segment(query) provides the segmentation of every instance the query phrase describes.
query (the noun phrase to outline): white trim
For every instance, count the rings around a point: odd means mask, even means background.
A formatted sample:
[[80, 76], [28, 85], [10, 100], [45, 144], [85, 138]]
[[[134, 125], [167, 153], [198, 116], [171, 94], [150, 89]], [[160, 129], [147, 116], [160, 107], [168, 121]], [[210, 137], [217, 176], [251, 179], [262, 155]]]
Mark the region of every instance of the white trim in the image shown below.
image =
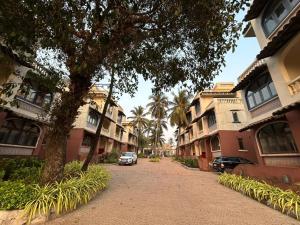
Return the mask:
[[37, 147], [35, 146], [27, 146], [19, 145], [5, 144], [0, 143], [0, 146], [9, 147], [23, 148], [34, 149]]
[[[300, 156], [300, 155], [299, 148], [298, 151], [299, 153], [285, 153], [273, 154], [275, 153], [266, 154], [262, 153], [260, 144], [258, 136], [259, 131], [265, 127], [269, 125], [274, 123], [278, 123], [282, 122], [287, 124], [289, 127], [289, 123], [287, 121], [283, 120], [277, 120], [279, 121], [275, 121], [267, 123], [263, 125], [256, 130], [255, 135], [255, 140], [259, 151], [259, 155], [262, 157], [272, 157], [289, 156]], [[298, 147], [297, 145], [296, 147]]]
[[248, 152], [250, 150], [244, 149], [238, 149], [239, 152]]
[[[217, 152], [221, 152], [221, 144], [219, 135], [215, 134], [217, 135], [213, 135], [210, 139], [210, 147], [211, 149], [210, 149], [212, 153]], [[212, 142], [211, 143], [212, 137], [216, 136], [218, 138], [219, 142], [219, 144], [220, 150], [212, 150]]]

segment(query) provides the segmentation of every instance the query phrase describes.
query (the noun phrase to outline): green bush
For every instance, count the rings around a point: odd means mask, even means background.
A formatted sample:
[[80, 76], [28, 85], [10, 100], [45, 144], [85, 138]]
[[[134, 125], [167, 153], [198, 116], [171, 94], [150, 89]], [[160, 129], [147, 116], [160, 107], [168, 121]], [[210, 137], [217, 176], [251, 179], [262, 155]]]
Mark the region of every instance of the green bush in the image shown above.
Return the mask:
[[244, 178], [244, 177], [231, 174], [223, 173], [225, 174], [220, 175], [218, 179], [219, 183], [232, 189], [242, 193], [260, 202], [264, 202], [268, 204], [273, 206], [273, 207], [282, 211], [282, 213], [286, 213], [288, 214], [292, 212], [299, 220], [300, 214], [300, 196], [296, 193], [290, 190], [285, 191], [277, 187], [275, 187], [264, 182], [262, 182], [252, 179], [248, 178]]
[[99, 166], [95, 165], [91, 165], [86, 173], [81, 173], [79, 177], [75, 177], [55, 183], [51, 185], [42, 186], [36, 185], [34, 187], [34, 198], [26, 204], [23, 216], [27, 216], [28, 222], [30, 222], [37, 215], [47, 215], [53, 210], [56, 214], [60, 214], [64, 212], [76, 209], [78, 205], [82, 204], [86, 204], [89, 200], [95, 196], [97, 192], [104, 189], [107, 185], [110, 177], [109, 173], [103, 168]]
[[113, 152], [107, 153], [105, 154], [100, 161], [102, 163], [118, 163], [118, 160], [120, 155], [118, 151], [116, 150], [111, 151]]
[[147, 158], [145, 154], [143, 153], [139, 153], [138, 156], [138, 158]]
[[5, 174], [5, 171], [4, 170], [0, 170], [0, 183], [2, 181]]
[[83, 164], [82, 162], [77, 161], [74, 161], [67, 163], [64, 168], [64, 177], [68, 178], [75, 177], [79, 176], [81, 173], [81, 168]]
[[148, 161], [153, 162], [160, 162], [160, 158], [158, 157], [154, 157], [156, 158], [150, 158], [150, 160]]
[[33, 183], [31, 182], [36, 183], [38, 178], [39, 178], [40, 171], [43, 164], [44, 163], [40, 160], [32, 157], [30, 158], [4, 158], [0, 160], [0, 170], [4, 170], [4, 174], [2, 178], [4, 180], [23, 180], [24, 182]]
[[196, 159], [184, 159], [183, 162], [183, 164], [189, 167], [194, 168], [198, 168], [198, 160]]
[[17, 209], [23, 209], [25, 205], [29, 202], [33, 200], [34, 196], [33, 192], [34, 192], [32, 187], [31, 185], [27, 185], [22, 182], [18, 181], [2, 181], [4, 182], [0, 182], [0, 209], [4, 210]]

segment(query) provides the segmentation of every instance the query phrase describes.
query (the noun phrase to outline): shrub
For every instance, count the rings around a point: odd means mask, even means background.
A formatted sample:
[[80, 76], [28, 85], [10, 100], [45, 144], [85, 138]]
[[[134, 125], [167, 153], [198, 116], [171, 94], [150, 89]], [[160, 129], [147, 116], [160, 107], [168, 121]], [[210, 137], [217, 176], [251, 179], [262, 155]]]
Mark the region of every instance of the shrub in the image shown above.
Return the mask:
[[40, 170], [41, 166], [42, 167], [43, 163], [42, 161], [36, 158], [30, 157], [32, 158], [4, 158], [0, 160], [0, 170], [4, 170], [3, 180], [22, 180], [26, 182], [28, 181], [29, 183], [34, 182], [36, 182], [39, 176]]
[[196, 159], [184, 159], [183, 162], [183, 164], [189, 167], [194, 168], [198, 168], [198, 160]]
[[145, 154], [143, 153], [139, 153], [138, 156], [138, 158], [147, 158]]
[[88, 171], [84, 173], [80, 173], [79, 177], [75, 177], [55, 183], [51, 185], [42, 186], [36, 185], [33, 187], [34, 191], [34, 198], [25, 205], [23, 216], [27, 216], [28, 222], [30, 222], [37, 215], [49, 215], [52, 210], [57, 214], [68, 211], [76, 209], [78, 205], [82, 204], [86, 204], [89, 200], [95, 196], [97, 192], [104, 189], [107, 185], [110, 177], [109, 173], [103, 168], [95, 165], [90, 165]]
[[264, 182], [262, 182], [252, 179], [248, 178], [244, 178], [240, 176], [225, 173], [220, 175], [218, 179], [219, 183], [232, 189], [240, 192], [250, 197], [259, 201], [260, 202], [264, 202], [282, 211], [282, 213], [294, 213], [298, 220], [300, 216], [300, 196], [294, 192], [289, 190], [285, 191], [277, 187], [275, 187]]
[[75, 177], [79, 176], [81, 173], [81, 168], [83, 164], [82, 162], [77, 161], [74, 161], [67, 163], [64, 168], [64, 177], [68, 178]]
[[118, 159], [120, 154], [118, 154], [120, 153], [116, 150], [111, 151], [113, 152], [107, 153], [104, 155], [103, 156], [100, 160], [100, 162], [105, 163], [118, 163]]
[[154, 157], [156, 158], [150, 158], [150, 160], [148, 161], [153, 162], [159, 162], [160, 160], [160, 158], [158, 157]]
[[4, 210], [17, 209], [23, 209], [26, 204], [30, 201], [33, 200], [34, 195], [33, 194], [33, 189], [31, 185], [27, 185], [22, 182], [18, 181], [3, 181], [5, 182], [0, 182], [0, 209]]
[[0, 170], [0, 183], [2, 181], [5, 174], [5, 171], [4, 170]]

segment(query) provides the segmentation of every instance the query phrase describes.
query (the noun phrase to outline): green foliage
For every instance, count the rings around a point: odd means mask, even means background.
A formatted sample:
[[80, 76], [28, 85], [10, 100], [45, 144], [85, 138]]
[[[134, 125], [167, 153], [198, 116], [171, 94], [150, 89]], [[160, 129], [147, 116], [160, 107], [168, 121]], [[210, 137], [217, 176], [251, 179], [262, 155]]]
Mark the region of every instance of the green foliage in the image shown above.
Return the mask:
[[105, 154], [100, 160], [101, 163], [118, 163], [118, 161], [120, 154], [117, 150], [113, 149], [112, 152], [108, 153]]
[[[36, 185], [33, 187], [34, 193], [34, 198], [28, 201], [24, 209], [24, 216], [28, 217], [29, 224], [31, 220], [38, 215], [49, 215], [50, 211], [55, 211], [56, 214], [61, 214], [61, 213], [76, 209], [80, 204], [86, 204], [90, 200], [100, 191], [107, 187], [110, 176], [108, 172], [103, 168], [99, 166], [95, 165], [91, 165], [86, 173], [80, 173], [78, 177], [75, 177], [48, 185], [42, 186]], [[68, 171], [75, 172], [79, 163], [72, 163], [68, 167]]]
[[158, 157], [154, 157], [150, 158], [149, 162], [160, 162], [160, 158]]
[[73, 161], [68, 163], [67, 163], [64, 168], [64, 177], [67, 178], [76, 177], [80, 175], [81, 173], [81, 168], [83, 163], [78, 161]]
[[288, 213], [286, 214], [293, 213], [299, 220], [300, 216], [300, 196], [296, 193], [290, 190], [285, 191], [277, 187], [275, 187], [264, 182], [262, 182], [252, 179], [230, 174], [225, 173], [220, 175], [218, 179], [219, 183], [230, 188], [250, 197], [260, 202], [264, 202], [273, 207], [282, 211], [282, 213]]
[[183, 164], [189, 167], [194, 168], [198, 168], [198, 161], [199, 160], [195, 159], [187, 158], [189, 159], [184, 159], [183, 162]]
[[23, 209], [26, 204], [30, 201], [32, 201], [34, 196], [33, 193], [33, 188], [31, 185], [27, 185], [20, 181], [2, 181], [4, 182], [0, 182], [0, 209], [4, 210], [17, 209]]
[[138, 158], [147, 158], [147, 156], [143, 153], [139, 153], [138, 156]]
[[2, 181], [5, 174], [5, 171], [4, 170], [0, 170], [0, 183]]
[[0, 160], [0, 170], [4, 170], [3, 180], [20, 180], [26, 183], [37, 183], [40, 175], [41, 168], [44, 162], [40, 160], [35, 158], [4, 158]]

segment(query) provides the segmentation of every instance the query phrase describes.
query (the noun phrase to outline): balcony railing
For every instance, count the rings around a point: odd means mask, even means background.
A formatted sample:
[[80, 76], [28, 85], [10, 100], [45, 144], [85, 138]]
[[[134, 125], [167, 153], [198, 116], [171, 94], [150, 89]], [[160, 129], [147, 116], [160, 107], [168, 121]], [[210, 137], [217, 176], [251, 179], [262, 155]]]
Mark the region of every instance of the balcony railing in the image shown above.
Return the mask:
[[300, 76], [299, 76], [293, 80], [288, 84], [291, 94], [294, 95], [300, 92]]
[[220, 98], [216, 100], [219, 102], [217, 103], [224, 104], [242, 104], [242, 100], [238, 98]]
[[109, 129], [107, 128], [102, 127], [101, 132], [102, 134], [109, 135]]
[[208, 127], [209, 132], [211, 132], [217, 129], [217, 123], [214, 124]]
[[44, 115], [45, 113], [45, 112], [43, 108], [39, 106], [29, 102], [18, 96], [16, 96], [17, 103], [19, 108], [23, 110], [27, 111], [34, 114], [40, 115]]

